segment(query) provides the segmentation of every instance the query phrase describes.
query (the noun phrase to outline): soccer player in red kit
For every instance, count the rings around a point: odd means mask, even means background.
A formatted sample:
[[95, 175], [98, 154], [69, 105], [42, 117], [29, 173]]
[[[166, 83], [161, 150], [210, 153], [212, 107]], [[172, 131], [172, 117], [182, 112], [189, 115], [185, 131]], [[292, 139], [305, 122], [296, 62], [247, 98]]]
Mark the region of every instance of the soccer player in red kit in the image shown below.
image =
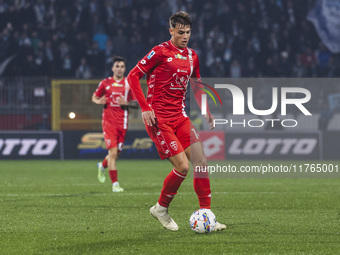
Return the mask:
[[[203, 168], [207, 166], [207, 162], [203, 152], [202, 144], [198, 134], [184, 110], [184, 103], [190, 77], [200, 80], [199, 65], [198, 57], [194, 50], [187, 47], [191, 32], [191, 17], [185, 12], [179, 12], [172, 15], [169, 20], [170, 26], [169, 31], [171, 36], [170, 40], [154, 47], [131, 71], [128, 76], [129, 83], [141, 107], [143, 120], [150, 138], [154, 141], [161, 159], [167, 158], [172, 164], [174, 168], [164, 180], [163, 187], [157, 204], [150, 208], [150, 212], [167, 230], [178, 231], [178, 226], [168, 213], [168, 207], [189, 170], [189, 160], [195, 168]], [[194, 172], [194, 188], [198, 197], [200, 208], [210, 209], [211, 199], [210, 181], [207, 172], [198, 176]], [[147, 76], [148, 92], [146, 101], [142, 91], [139, 80], [146, 74]], [[203, 91], [199, 89], [194, 89], [195, 97], [199, 102]], [[209, 113], [205, 117], [212, 129], [214, 117]], [[217, 222], [215, 230], [223, 230], [227, 226]]]
[[108, 154], [102, 163], [98, 163], [98, 178], [99, 182], [104, 183], [105, 181], [105, 168], [109, 167], [109, 173], [112, 183], [112, 192], [124, 192], [123, 188], [119, 186], [117, 175], [117, 170], [116, 161], [120, 152], [121, 152], [124, 142], [128, 126], [128, 117], [129, 115], [128, 108], [138, 108], [138, 104], [131, 90], [127, 79], [124, 75], [126, 68], [126, 63], [124, 58], [118, 57], [113, 58], [113, 67], [112, 65], [113, 76], [107, 78], [100, 82], [92, 97], [92, 101], [96, 104], [103, 104], [104, 108], [102, 116], [102, 126], [106, 145], [108, 150]]

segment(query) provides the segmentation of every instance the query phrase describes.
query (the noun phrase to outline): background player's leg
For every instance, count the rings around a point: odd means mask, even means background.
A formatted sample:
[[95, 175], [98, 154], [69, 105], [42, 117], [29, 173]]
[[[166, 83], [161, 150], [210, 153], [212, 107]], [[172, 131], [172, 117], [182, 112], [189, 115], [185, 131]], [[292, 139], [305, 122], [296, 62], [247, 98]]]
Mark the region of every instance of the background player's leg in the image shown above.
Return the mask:
[[105, 175], [105, 170], [108, 166], [108, 160], [107, 162], [108, 156], [109, 155], [107, 155], [102, 162], [97, 163], [98, 171], [98, 175], [97, 177], [99, 182], [104, 183], [106, 178]]
[[113, 147], [115, 148], [111, 148], [109, 149], [108, 160], [108, 168], [111, 170], [109, 171], [113, 170], [117, 170], [116, 164], [117, 154], [118, 156], [117, 147]]
[[109, 175], [113, 186], [112, 187], [113, 192], [122, 192], [123, 190], [120, 186], [119, 188], [118, 178], [118, 174], [117, 170], [116, 161], [118, 156], [118, 152], [117, 147], [115, 147], [109, 149], [108, 160]]
[[107, 155], [102, 162], [102, 166], [103, 168], [107, 168], [108, 166], [108, 155]]
[[210, 209], [211, 201], [211, 193], [209, 175], [208, 171], [195, 171], [196, 168], [207, 168], [207, 161], [204, 155], [203, 147], [201, 142], [196, 142], [185, 149], [185, 152], [193, 167], [194, 171], [193, 175], [194, 175], [193, 181], [194, 183], [194, 189], [198, 197], [200, 208], [206, 208]]

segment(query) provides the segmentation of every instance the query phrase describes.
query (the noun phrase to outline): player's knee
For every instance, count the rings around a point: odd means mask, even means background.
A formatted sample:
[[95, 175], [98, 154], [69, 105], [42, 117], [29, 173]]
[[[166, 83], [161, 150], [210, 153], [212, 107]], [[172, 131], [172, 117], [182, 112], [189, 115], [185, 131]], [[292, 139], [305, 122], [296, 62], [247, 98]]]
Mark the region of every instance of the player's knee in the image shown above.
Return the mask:
[[202, 157], [196, 162], [195, 163], [196, 166], [207, 166], [207, 161], [206, 157], [202, 156], [204, 157]]
[[189, 163], [187, 162], [183, 162], [183, 164], [182, 162], [178, 168], [178, 170], [176, 169], [177, 171], [184, 175], [188, 175], [186, 174], [188, 173], [190, 168], [189, 167]]
[[108, 157], [111, 159], [116, 160], [118, 155], [117, 152], [118, 151], [109, 151]]

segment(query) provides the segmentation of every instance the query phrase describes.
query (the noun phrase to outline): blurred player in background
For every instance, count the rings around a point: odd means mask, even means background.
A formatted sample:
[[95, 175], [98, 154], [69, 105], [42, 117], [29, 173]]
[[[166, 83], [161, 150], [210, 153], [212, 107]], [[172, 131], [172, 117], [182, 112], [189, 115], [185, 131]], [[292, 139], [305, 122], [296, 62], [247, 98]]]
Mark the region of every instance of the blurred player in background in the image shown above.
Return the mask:
[[[128, 76], [129, 83], [142, 109], [142, 116], [147, 132], [156, 145], [161, 159], [167, 158], [172, 164], [174, 168], [164, 180], [163, 187], [157, 204], [150, 208], [150, 213], [167, 229], [173, 231], [178, 230], [178, 226], [168, 213], [168, 207], [189, 170], [189, 160], [194, 167], [205, 168], [207, 164], [199, 134], [184, 111], [184, 103], [188, 84], [191, 77], [200, 81], [199, 62], [197, 54], [187, 46], [191, 33], [191, 17], [185, 12], [178, 12], [171, 16], [169, 20], [170, 26], [169, 31], [172, 39], [153, 48], [131, 71]], [[211, 199], [210, 180], [207, 172], [198, 174], [195, 170], [194, 175], [194, 188], [198, 197], [200, 208], [210, 209]], [[147, 76], [148, 92], [147, 101], [143, 94], [139, 81], [145, 73]], [[193, 87], [196, 100], [200, 101], [202, 90]], [[212, 129], [214, 118], [209, 112], [205, 117]], [[215, 230], [224, 230], [226, 226], [217, 222]]]
[[127, 80], [124, 76], [126, 69], [126, 62], [124, 58], [120, 57], [115, 57], [113, 60], [113, 67], [112, 65], [113, 76], [107, 78], [100, 82], [92, 97], [92, 102], [96, 104], [100, 104], [104, 105], [102, 117], [102, 126], [106, 145], [108, 150], [108, 154], [102, 162], [97, 164], [98, 166], [98, 182], [105, 183], [105, 168], [109, 168], [109, 173], [112, 183], [112, 192], [122, 192], [125, 190], [118, 184], [116, 160], [122, 149], [128, 127], [128, 117], [129, 115], [128, 108], [138, 108], [138, 104], [134, 97]]

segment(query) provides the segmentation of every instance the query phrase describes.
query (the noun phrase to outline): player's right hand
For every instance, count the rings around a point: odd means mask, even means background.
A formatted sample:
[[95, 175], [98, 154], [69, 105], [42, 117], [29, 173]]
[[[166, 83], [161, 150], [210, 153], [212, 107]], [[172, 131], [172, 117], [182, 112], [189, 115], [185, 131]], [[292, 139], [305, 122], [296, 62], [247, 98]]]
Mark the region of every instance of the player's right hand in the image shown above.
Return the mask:
[[153, 126], [156, 122], [156, 117], [153, 110], [149, 111], [146, 111], [142, 112], [143, 123], [148, 125], [149, 126]]
[[106, 104], [107, 100], [108, 99], [104, 96], [106, 95], [102, 96], [102, 97], [98, 99], [98, 104]]
[[206, 115], [204, 115], [204, 117], [207, 121], [209, 126], [209, 129], [213, 129], [215, 128], [214, 121], [214, 116], [210, 114]]

